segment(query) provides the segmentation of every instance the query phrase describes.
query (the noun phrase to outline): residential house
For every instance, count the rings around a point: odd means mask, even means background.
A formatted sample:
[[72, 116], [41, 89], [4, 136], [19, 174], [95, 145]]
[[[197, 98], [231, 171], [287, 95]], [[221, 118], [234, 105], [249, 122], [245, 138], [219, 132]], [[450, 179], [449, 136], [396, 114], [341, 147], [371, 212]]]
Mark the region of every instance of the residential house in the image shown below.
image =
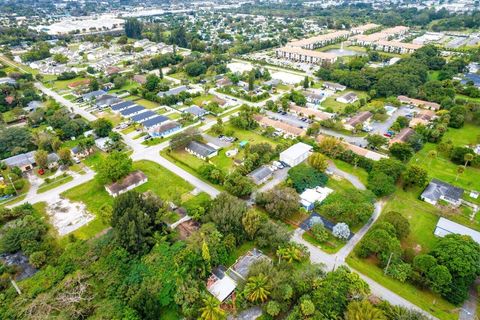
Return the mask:
[[5, 164], [5, 165], [11, 168], [16, 167], [18, 167], [22, 172], [26, 172], [32, 170], [36, 164], [34, 156], [35, 156], [35, 151], [31, 151], [26, 153], [20, 154], [7, 158], [1, 161]]
[[212, 270], [212, 274], [207, 281], [207, 285], [206, 286], [208, 291], [218, 300], [222, 302], [229, 298], [236, 288], [237, 284], [233, 279], [226, 274], [226, 269], [218, 267]]
[[299, 128], [281, 121], [277, 120], [271, 119], [267, 117], [259, 115], [255, 115], [254, 117], [257, 122], [263, 127], [272, 127], [283, 134], [287, 138], [294, 138], [299, 136], [303, 136], [306, 134], [306, 130], [302, 128]]
[[194, 116], [194, 118], [200, 118], [208, 114], [209, 112], [206, 110], [202, 108], [195, 105], [193, 105], [183, 110], [184, 113], [188, 113]]
[[414, 128], [418, 125], [422, 125], [426, 126], [436, 117], [436, 113], [435, 112], [431, 110], [423, 109], [417, 114], [415, 116], [409, 123], [409, 127]]
[[395, 135], [393, 139], [390, 140], [389, 144], [391, 145], [395, 143], [404, 143], [408, 142], [408, 140], [415, 132], [413, 129], [408, 127], [409, 128], [403, 128], [399, 133]]
[[99, 138], [95, 140], [95, 144], [97, 148], [105, 152], [109, 150], [112, 143], [112, 140], [108, 137], [102, 137], [104, 138]]
[[311, 108], [301, 107], [294, 104], [291, 104], [289, 110], [294, 113], [300, 116], [308, 117], [312, 117], [316, 120], [319, 121], [330, 119], [334, 117], [334, 114]]
[[461, 81], [462, 84], [466, 84], [469, 82], [473, 82], [473, 85], [478, 88], [480, 88], [480, 75], [475, 73], [468, 73], [464, 75], [464, 80]]
[[150, 119], [154, 118], [159, 115], [158, 114], [152, 111], [148, 110], [147, 111], [137, 114], [131, 117], [130, 118], [131, 121], [136, 122], [141, 122], [146, 121]]
[[324, 82], [322, 86], [323, 86], [323, 88], [331, 90], [336, 92], [341, 91], [347, 90], [346, 89], [347, 87], [343, 85], [337, 83], [329, 82]]
[[89, 101], [95, 100], [107, 94], [107, 92], [103, 90], [95, 90], [97, 91], [93, 91], [83, 94], [82, 96], [82, 100], [86, 102]]
[[264, 165], [256, 169], [247, 175], [256, 185], [260, 185], [264, 183], [272, 176], [273, 172], [268, 166]]
[[466, 236], [470, 236], [476, 243], [480, 244], [480, 232], [474, 230], [452, 221], [441, 217], [438, 221], [435, 229], [434, 234], [439, 237], [443, 237], [450, 234], [458, 234]]
[[8, 77], [2, 77], [4, 78], [0, 78], [0, 85], [5, 84], [11, 85], [15, 85], [17, 84], [16, 80]]
[[410, 105], [417, 107], [418, 107], [435, 111], [439, 111], [441, 106], [438, 103], [421, 100], [407, 97], [408, 96], [397, 96], [398, 100], [403, 104]]
[[165, 122], [169, 120], [169, 118], [165, 116], [159, 115], [157, 115], [157, 116], [141, 122], [141, 123], [146, 130], [151, 130], [159, 126]]
[[188, 87], [184, 85], [177, 87], [164, 92], [160, 92], [156, 95], [160, 97], [165, 97], [175, 95], [181, 94], [180, 93], [188, 90]]
[[137, 105], [135, 105], [127, 109], [120, 111], [120, 114], [124, 117], [129, 118], [145, 111], [146, 110], [144, 107]]
[[185, 148], [186, 151], [191, 154], [205, 161], [217, 155], [218, 151], [213, 147], [207, 144], [197, 141], [194, 140], [189, 143]]
[[42, 106], [42, 103], [43, 102], [34, 100], [34, 101], [29, 102], [26, 107], [23, 107], [23, 110], [28, 113], [32, 112], [36, 110]]
[[300, 202], [302, 206], [303, 207], [307, 210], [310, 211], [314, 209], [316, 203], [320, 203], [324, 201], [333, 191], [333, 190], [327, 187], [322, 187], [318, 186], [318, 187], [310, 189], [306, 189], [300, 196]]
[[149, 178], [141, 171], [137, 170], [137, 171], [132, 172], [122, 179], [121, 180], [105, 186], [106, 191], [113, 197], [117, 197], [117, 196], [135, 188], [147, 182]]
[[[381, 159], [388, 158], [388, 156], [379, 153], [371, 150], [354, 145], [343, 141], [340, 141], [341, 144], [345, 149], [350, 151], [357, 155], [370, 159], [374, 161], [377, 161]], [[319, 134], [316, 139], [318, 143], [321, 143], [322, 141], [326, 136]]]
[[280, 153], [279, 160], [285, 163], [291, 167], [293, 167], [301, 163], [307, 159], [310, 155], [313, 147], [305, 143], [299, 142]]
[[130, 101], [124, 101], [117, 103], [110, 106], [111, 110], [115, 112], [120, 112], [129, 108], [136, 105], [134, 102]]
[[144, 75], [134, 75], [133, 77], [133, 81], [134, 81], [142, 85], [146, 83], [146, 76]]
[[420, 197], [424, 201], [431, 204], [436, 205], [441, 200], [445, 201], [455, 207], [460, 206], [464, 190], [442, 181], [436, 179], [432, 179], [429, 184], [423, 192]]
[[349, 92], [345, 94], [336, 98], [336, 101], [347, 104], [351, 104], [355, 102], [359, 99], [357, 95], [353, 92]]
[[356, 114], [356, 115], [352, 117], [344, 123], [344, 129], [352, 131], [356, 129], [358, 125], [363, 124], [369, 120], [372, 116], [372, 113], [368, 111], [363, 111]]
[[100, 109], [104, 109], [111, 106], [112, 105], [122, 102], [122, 100], [116, 96], [107, 94], [97, 98], [95, 104], [96, 108]]
[[[178, 122], [172, 121], [167, 121], [169, 122], [162, 123], [158, 125], [153, 127], [148, 131], [151, 136], [154, 137], [163, 137], [168, 136], [178, 131], [182, 128], [180, 124]], [[144, 125], [145, 127], [145, 122]]]

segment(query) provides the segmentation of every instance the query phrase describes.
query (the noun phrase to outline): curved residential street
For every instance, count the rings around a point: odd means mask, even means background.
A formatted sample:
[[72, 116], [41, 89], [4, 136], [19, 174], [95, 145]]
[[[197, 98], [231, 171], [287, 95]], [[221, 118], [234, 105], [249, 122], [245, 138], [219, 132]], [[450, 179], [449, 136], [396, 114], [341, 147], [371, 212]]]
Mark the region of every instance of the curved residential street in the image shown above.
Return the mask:
[[[305, 231], [298, 227], [293, 234], [292, 241], [306, 246], [310, 254], [310, 259], [312, 263], [320, 263], [325, 265], [326, 271], [330, 271], [341, 265], [348, 266], [345, 260], [359, 242], [379, 217], [382, 211], [384, 204], [384, 200], [380, 200], [375, 203], [375, 208], [371, 218], [336, 254], [329, 254], [323, 251], [319, 248], [311, 244], [301, 237]], [[432, 319], [437, 319], [427, 312], [400, 296], [368, 277], [358, 272], [357, 272], [362, 279], [369, 284], [372, 294], [377, 296], [395, 305], [399, 305], [404, 307], [418, 311]], [[341, 170], [331, 163], [328, 168], [336, 175], [342, 177], [351, 182], [354, 187], [358, 189], [365, 190], [366, 188], [357, 177]]]

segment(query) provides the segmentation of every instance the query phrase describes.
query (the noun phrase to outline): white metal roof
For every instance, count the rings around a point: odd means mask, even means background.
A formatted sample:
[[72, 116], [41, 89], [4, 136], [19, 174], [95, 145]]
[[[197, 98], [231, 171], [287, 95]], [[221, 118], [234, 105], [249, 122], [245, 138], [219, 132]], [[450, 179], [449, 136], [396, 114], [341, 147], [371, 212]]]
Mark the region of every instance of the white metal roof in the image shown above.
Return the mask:
[[438, 222], [435, 231], [435, 235], [443, 237], [449, 234], [456, 234], [467, 235], [471, 237], [476, 242], [480, 244], [480, 232], [474, 230], [452, 221], [441, 217]]
[[281, 156], [290, 158], [294, 159], [313, 149], [313, 147], [307, 144], [300, 142], [296, 144], [281, 152]]
[[227, 275], [223, 275], [225, 276], [221, 279], [219, 279], [207, 288], [210, 293], [214, 296], [221, 302], [222, 302], [235, 290], [236, 286], [237, 285], [235, 281]]

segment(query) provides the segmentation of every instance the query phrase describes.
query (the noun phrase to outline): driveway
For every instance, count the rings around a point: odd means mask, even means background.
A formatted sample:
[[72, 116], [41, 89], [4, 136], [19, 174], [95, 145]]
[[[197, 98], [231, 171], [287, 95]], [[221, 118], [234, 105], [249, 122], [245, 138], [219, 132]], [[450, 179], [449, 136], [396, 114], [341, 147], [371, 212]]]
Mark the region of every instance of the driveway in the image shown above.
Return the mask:
[[405, 116], [411, 113], [412, 113], [412, 109], [411, 109], [406, 106], [401, 106], [384, 122], [372, 122], [371, 125], [373, 129], [371, 133], [373, 134], [373, 133], [381, 135], [385, 134], [388, 130], [393, 124], [400, 116]]

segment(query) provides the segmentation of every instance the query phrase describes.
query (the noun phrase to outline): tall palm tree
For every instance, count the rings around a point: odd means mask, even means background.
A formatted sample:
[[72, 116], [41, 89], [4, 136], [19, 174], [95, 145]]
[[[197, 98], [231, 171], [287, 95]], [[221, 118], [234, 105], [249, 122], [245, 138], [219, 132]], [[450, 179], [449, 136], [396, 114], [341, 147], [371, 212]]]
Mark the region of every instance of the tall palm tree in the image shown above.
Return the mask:
[[207, 296], [207, 297], [203, 299], [204, 305], [201, 309], [200, 307], [201, 314], [200, 319], [205, 320], [218, 320], [225, 319], [225, 311], [220, 308], [220, 302], [214, 297], [210, 295]]
[[348, 306], [347, 310], [345, 314], [345, 320], [385, 320], [387, 319], [383, 312], [379, 309], [375, 308], [371, 303], [366, 300], [361, 301], [352, 301]]
[[465, 154], [464, 157], [465, 163], [464, 167], [466, 168], [469, 162], [473, 160], [474, 156], [473, 154], [469, 153]]
[[245, 287], [245, 293], [248, 300], [252, 302], [265, 302], [270, 294], [269, 287], [270, 287], [268, 278], [265, 274], [261, 273], [259, 275], [250, 277]]

